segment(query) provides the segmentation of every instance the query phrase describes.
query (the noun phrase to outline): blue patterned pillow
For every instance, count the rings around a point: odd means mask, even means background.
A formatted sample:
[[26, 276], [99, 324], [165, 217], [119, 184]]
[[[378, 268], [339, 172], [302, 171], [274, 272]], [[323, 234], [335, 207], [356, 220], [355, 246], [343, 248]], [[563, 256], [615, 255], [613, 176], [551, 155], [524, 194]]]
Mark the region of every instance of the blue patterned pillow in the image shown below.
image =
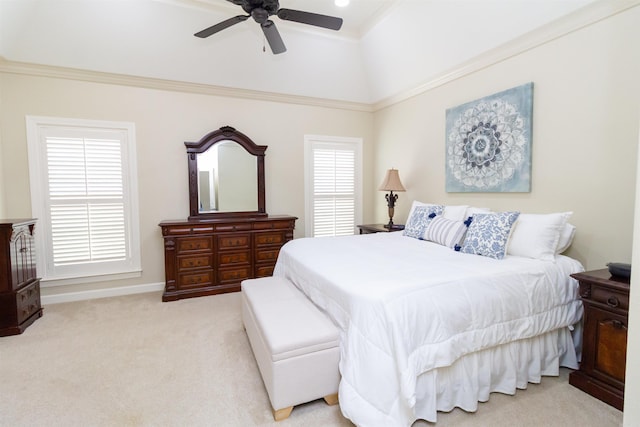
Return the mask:
[[427, 205], [425, 206], [417, 206], [412, 210], [411, 216], [408, 220], [403, 233], [406, 236], [419, 239], [423, 238], [426, 227], [435, 215], [442, 215], [445, 206], [439, 205]]
[[464, 253], [481, 255], [497, 259], [504, 258], [506, 251], [506, 245], [513, 225], [519, 215], [519, 212], [510, 212], [479, 214], [474, 215], [473, 220], [468, 230], [460, 251]]

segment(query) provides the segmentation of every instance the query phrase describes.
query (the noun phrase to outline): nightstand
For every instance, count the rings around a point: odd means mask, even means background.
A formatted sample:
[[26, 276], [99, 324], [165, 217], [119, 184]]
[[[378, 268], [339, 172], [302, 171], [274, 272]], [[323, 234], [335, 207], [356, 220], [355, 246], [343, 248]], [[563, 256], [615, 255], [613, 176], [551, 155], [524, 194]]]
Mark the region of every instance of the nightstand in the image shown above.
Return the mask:
[[404, 230], [404, 225], [394, 224], [392, 230], [385, 227], [386, 224], [366, 224], [364, 225], [356, 225], [359, 229], [359, 234], [369, 234], [381, 232], [400, 231]]
[[569, 377], [569, 383], [578, 388], [618, 409], [623, 410], [624, 397], [629, 296], [629, 279], [610, 275], [608, 269], [587, 272], [570, 275], [579, 281], [579, 291], [584, 306], [582, 359], [579, 370], [572, 372]]

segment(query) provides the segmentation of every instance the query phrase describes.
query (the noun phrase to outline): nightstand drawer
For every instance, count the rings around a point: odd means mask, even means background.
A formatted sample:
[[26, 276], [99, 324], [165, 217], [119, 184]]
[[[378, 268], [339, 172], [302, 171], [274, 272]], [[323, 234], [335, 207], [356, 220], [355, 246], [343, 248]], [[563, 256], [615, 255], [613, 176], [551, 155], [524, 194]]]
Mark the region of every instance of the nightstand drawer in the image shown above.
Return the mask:
[[611, 290], [598, 287], [599, 286], [592, 285], [591, 296], [592, 301], [604, 304], [611, 308], [624, 310], [627, 311], [629, 307], [629, 295]]

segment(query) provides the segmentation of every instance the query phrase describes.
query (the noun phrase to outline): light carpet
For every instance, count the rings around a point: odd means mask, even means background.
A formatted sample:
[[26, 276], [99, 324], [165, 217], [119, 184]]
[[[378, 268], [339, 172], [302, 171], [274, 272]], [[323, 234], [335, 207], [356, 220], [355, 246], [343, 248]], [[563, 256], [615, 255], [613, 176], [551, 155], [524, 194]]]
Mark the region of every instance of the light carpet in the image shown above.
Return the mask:
[[[341, 415], [339, 406], [328, 406], [321, 400], [295, 407], [290, 418], [274, 423], [268, 398], [241, 321], [240, 293], [234, 293], [162, 303], [160, 292], [136, 295], [51, 305], [45, 307], [43, 316], [21, 335], [0, 338], [0, 426], [349, 426], [353, 425]], [[560, 377], [545, 377], [540, 384], [533, 384], [511, 396], [496, 393], [473, 414], [457, 409], [449, 413], [439, 413], [437, 426], [564, 426], [602, 427], [622, 425], [622, 413], [568, 384], [568, 369], [562, 369]], [[432, 423], [417, 421], [413, 427], [426, 427]]]

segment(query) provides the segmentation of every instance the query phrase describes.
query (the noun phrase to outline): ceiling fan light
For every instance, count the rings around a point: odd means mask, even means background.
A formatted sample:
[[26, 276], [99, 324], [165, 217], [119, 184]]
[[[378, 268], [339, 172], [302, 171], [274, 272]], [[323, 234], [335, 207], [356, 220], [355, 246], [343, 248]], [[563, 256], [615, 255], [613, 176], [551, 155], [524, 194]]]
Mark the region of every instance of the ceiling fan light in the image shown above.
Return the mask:
[[334, 2], [336, 6], [341, 7], [345, 7], [349, 4], [350, 0], [335, 0]]

